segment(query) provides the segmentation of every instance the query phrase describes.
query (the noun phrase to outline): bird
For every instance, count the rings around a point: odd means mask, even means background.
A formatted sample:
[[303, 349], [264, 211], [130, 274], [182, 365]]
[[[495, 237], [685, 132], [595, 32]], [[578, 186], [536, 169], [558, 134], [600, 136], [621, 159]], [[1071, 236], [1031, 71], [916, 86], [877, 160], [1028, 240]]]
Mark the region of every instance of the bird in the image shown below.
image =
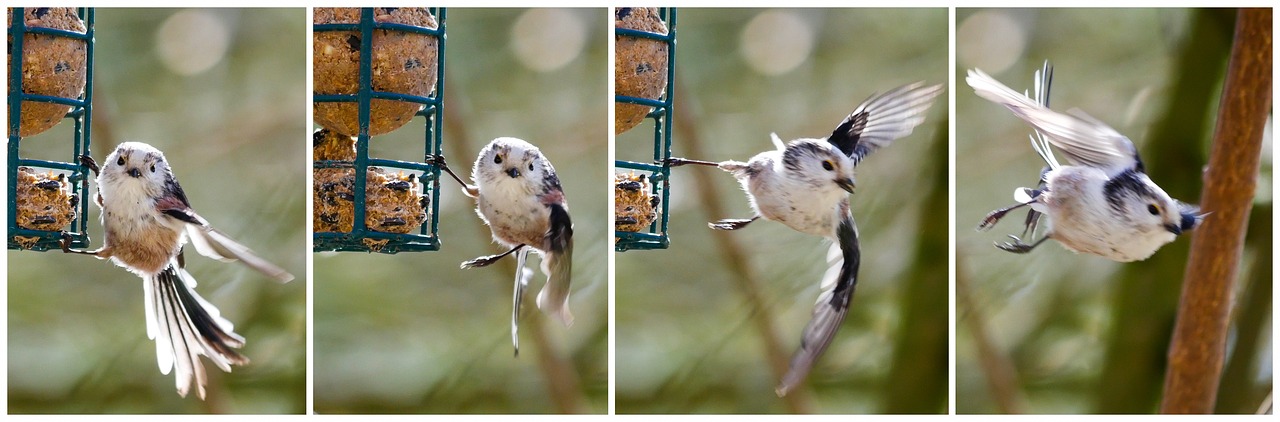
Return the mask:
[[547, 277], [547, 282], [536, 298], [537, 307], [567, 327], [572, 325], [574, 318], [569, 307], [573, 244], [573, 226], [561, 183], [551, 163], [536, 146], [518, 138], [500, 137], [493, 140], [482, 149], [473, 165], [471, 175], [474, 185], [463, 183], [463, 192], [477, 201], [477, 215], [490, 227], [494, 241], [509, 249], [501, 254], [479, 257], [462, 263], [460, 268], [467, 269], [487, 266], [515, 252], [517, 259], [517, 268], [514, 285], [511, 327], [512, 342], [517, 357], [519, 353], [518, 323], [523, 293], [531, 274], [523, 268], [530, 249], [542, 256], [542, 271]]
[[64, 252], [90, 255], [110, 261], [142, 278], [148, 338], [155, 341], [158, 366], [163, 375], [175, 369], [175, 383], [178, 394], [185, 398], [194, 379], [199, 398], [205, 399], [207, 375], [198, 356], [204, 356], [225, 372], [231, 372], [231, 365], [249, 364], [249, 359], [235, 350], [244, 345], [244, 338], [234, 332], [233, 324], [221, 316], [217, 308], [196, 293], [196, 281], [186, 269], [183, 251], [188, 238], [200, 254], [224, 262], [238, 261], [281, 283], [294, 279], [287, 271], [255, 255], [253, 251], [210, 226], [191, 206], [163, 153], [149, 144], [138, 142], [123, 142], [109, 156], [101, 169], [88, 155], [81, 158], [97, 176], [96, 202], [101, 210], [101, 223], [104, 229], [104, 246], [92, 251], [70, 249], [70, 237], [64, 233], [60, 244]]
[[849, 208], [849, 196], [856, 188], [854, 169], [867, 156], [899, 139], [907, 136], [925, 120], [925, 114], [944, 87], [940, 84], [926, 86], [924, 82], [916, 82], [873, 95], [859, 105], [825, 138], [799, 138], [786, 143], [775, 133], [770, 134], [775, 149], [759, 153], [746, 162], [730, 161], [715, 162], [675, 158], [669, 160], [672, 167], [690, 164], [714, 166], [730, 173], [741, 183], [755, 213], [747, 219], [724, 219], [709, 223], [710, 228], [718, 230], [738, 230], [761, 218], [779, 222], [796, 231], [833, 240], [831, 268], [822, 284], [823, 290], [813, 316], [804, 331], [800, 348], [793, 355], [789, 368], [774, 392], [783, 397], [805, 379], [813, 364], [827, 348], [847, 313], [856, 283], [860, 260], [860, 248], [856, 225]]
[[[1031, 125], [1035, 132], [1030, 138], [1033, 149], [1047, 165], [1041, 172], [1041, 183], [1035, 188], [1017, 188], [1014, 193], [1016, 204], [990, 212], [977, 227], [979, 231], [989, 230], [1010, 211], [1023, 207], [1030, 207], [1023, 236], [1009, 235], [1013, 242], [998, 243], [995, 247], [1014, 253], [1027, 253], [1051, 238], [1070, 251], [1098, 256], [1118, 262], [1143, 261], [1178, 236], [1197, 227], [1208, 214], [1201, 214], [1198, 207], [1173, 199], [1145, 173], [1145, 167], [1132, 141], [1106, 124], [1078, 109], [1070, 109], [1066, 115], [1048, 108], [1052, 66], [1046, 61], [1042, 69], [1035, 73], [1035, 99], [1012, 90], [978, 69], [969, 69], [966, 80], [978, 96], [1008, 108], [1014, 115]], [[1042, 223], [1045, 235], [1029, 244], [1024, 237], [1032, 236]], [[1068, 160], [1066, 166], [1056, 159], [1051, 146], [1060, 151]]]

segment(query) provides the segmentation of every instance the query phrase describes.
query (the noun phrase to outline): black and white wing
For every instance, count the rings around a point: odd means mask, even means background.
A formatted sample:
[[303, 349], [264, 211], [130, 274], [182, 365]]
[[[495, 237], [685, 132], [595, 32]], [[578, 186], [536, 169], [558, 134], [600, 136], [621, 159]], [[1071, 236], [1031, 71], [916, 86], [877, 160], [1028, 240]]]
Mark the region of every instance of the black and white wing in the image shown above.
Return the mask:
[[836, 230], [836, 242], [828, 259], [832, 265], [823, 279], [822, 286], [823, 293], [819, 297], [811, 319], [803, 331], [800, 348], [793, 354], [787, 373], [780, 382], [775, 391], [779, 397], [784, 396], [800, 384], [807, 376], [817, 359], [825, 352], [848, 313], [857, 281], [857, 276], [860, 265], [860, 247], [857, 228], [846, 202], [839, 209], [839, 223]]
[[548, 206], [550, 210], [550, 228], [545, 237], [548, 249], [544, 252], [542, 268], [548, 278], [547, 282], [536, 298], [536, 304], [545, 313], [554, 317], [566, 326], [571, 326], [574, 319], [569, 307], [569, 301], [572, 268], [573, 238], [572, 222], [567, 211], [562, 205], [553, 203]]
[[1138, 154], [1132, 142], [1109, 126], [1079, 110], [1074, 109], [1065, 114], [1053, 111], [1025, 95], [1014, 91], [978, 69], [970, 69], [966, 81], [979, 96], [1008, 108], [1017, 116], [1031, 125], [1075, 164], [1098, 168], [1110, 175], [1115, 175], [1128, 170], [1143, 170]]
[[185, 223], [187, 232], [198, 254], [225, 262], [238, 261], [280, 282], [287, 282], [293, 279], [293, 275], [281, 268], [257, 256], [252, 250], [213, 228], [190, 207], [177, 184], [173, 182], [173, 187], [179, 194], [175, 197], [168, 197], [157, 200], [156, 205], [157, 211]]
[[246, 365], [250, 360], [233, 349], [243, 347], [244, 339], [233, 331], [233, 324], [221, 317], [217, 309], [198, 295], [194, 289], [196, 282], [182, 267], [178, 259], [173, 259], [165, 270], [158, 274], [143, 278], [144, 298], [148, 337], [155, 341], [159, 369], [165, 375], [174, 369], [177, 392], [185, 397], [194, 379], [199, 398], [204, 399], [207, 375], [199, 357], [205, 356], [223, 371], [231, 372], [231, 365]]
[[843, 121], [837, 127], [827, 139], [856, 163], [880, 148], [886, 146], [895, 140], [910, 135], [915, 127], [924, 122], [924, 115], [935, 99], [942, 91], [942, 85], [924, 86], [924, 81], [902, 86], [881, 94], [873, 95], [862, 103]]

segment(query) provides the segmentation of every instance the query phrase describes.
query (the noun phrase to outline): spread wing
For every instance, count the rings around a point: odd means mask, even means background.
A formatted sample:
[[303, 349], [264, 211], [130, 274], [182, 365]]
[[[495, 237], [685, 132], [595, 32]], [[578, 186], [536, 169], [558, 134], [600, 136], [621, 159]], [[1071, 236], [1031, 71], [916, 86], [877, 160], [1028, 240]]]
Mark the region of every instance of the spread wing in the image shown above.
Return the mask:
[[157, 211], [187, 224], [187, 232], [198, 253], [205, 256], [225, 262], [239, 261], [252, 268], [280, 282], [287, 282], [293, 279], [293, 275], [281, 268], [259, 257], [250, 249], [211, 227], [207, 222], [192, 209], [176, 180], [170, 178], [170, 192], [177, 192], [172, 196], [162, 197], [156, 201]]
[[979, 96], [1008, 108], [1017, 116], [1031, 125], [1075, 164], [1098, 168], [1110, 175], [1115, 175], [1127, 170], [1135, 169], [1142, 171], [1141, 161], [1132, 142], [1109, 126], [1079, 110], [1073, 109], [1067, 114], [1058, 113], [1024, 95], [1014, 91], [978, 69], [970, 69], [966, 81]]
[[[836, 232], [836, 242], [833, 246], [834, 262], [823, 282], [823, 291], [814, 309], [812, 318], [803, 331], [800, 348], [793, 354], [788, 371], [775, 390], [780, 397], [785, 395], [801, 383], [807, 376], [816, 360], [825, 352], [841, 325], [847, 314], [857, 282], [857, 275], [860, 265], [860, 247], [856, 225], [846, 204], [840, 208], [839, 215], [840, 220]], [[838, 248], [839, 255], [834, 254]]]
[[543, 270], [548, 277], [547, 283], [536, 298], [536, 304], [544, 313], [554, 316], [566, 326], [572, 325], [574, 318], [570, 311], [568, 304], [572, 269], [573, 235], [572, 223], [569, 214], [562, 205], [555, 203], [547, 205], [550, 209], [550, 228], [546, 236], [546, 243], [549, 248], [544, 255]]
[[833, 131], [828, 140], [857, 163], [876, 150], [912, 133], [913, 129], [924, 121], [924, 114], [942, 91], [942, 85], [924, 86], [924, 81], [902, 86], [881, 94], [873, 95], [861, 104]]

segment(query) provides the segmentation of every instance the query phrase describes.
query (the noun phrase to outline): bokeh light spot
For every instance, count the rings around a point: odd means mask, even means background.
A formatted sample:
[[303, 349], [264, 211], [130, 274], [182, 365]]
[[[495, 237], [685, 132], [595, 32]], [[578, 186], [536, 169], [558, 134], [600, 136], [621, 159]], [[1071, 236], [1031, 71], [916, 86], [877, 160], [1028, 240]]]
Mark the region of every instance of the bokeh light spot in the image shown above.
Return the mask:
[[172, 15], [156, 30], [156, 51], [162, 64], [172, 72], [183, 75], [195, 75], [210, 69], [224, 58], [228, 48], [230, 35], [226, 24], [211, 12], [203, 10], [183, 10]]
[[773, 76], [784, 74], [797, 68], [808, 59], [813, 48], [815, 40], [814, 29], [793, 11], [770, 10], [755, 16], [744, 28], [740, 38], [740, 53], [752, 69], [762, 74]]
[[587, 30], [581, 19], [572, 11], [561, 9], [530, 9], [521, 15], [512, 27], [510, 45], [517, 59], [524, 67], [540, 72], [549, 72], [562, 68], [580, 55], [586, 43]]
[[956, 49], [957, 59], [964, 68], [978, 67], [990, 74], [997, 74], [1006, 70], [1022, 55], [1026, 45], [1026, 34], [1018, 23], [1008, 14], [1002, 11], [983, 11], [971, 15], [962, 22], [957, 30], [956, 38], [957, 42]]

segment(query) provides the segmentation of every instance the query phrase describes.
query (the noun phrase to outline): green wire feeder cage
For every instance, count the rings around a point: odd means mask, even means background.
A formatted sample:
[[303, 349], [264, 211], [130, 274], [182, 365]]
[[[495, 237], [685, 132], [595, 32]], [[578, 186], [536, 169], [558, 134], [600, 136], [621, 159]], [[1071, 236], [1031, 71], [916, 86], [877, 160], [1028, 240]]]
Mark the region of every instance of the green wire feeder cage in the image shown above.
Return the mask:
[[[389, 253], [427, 251], [439, 250], [441, 244], [438, 235], [439, 195], [439, 178], [443, 161], [441, 135], [443, 111], [442, 93], [444, 85], [446, 8], [428, 8], [438, 23], [435, 29], [398, 23], [374, 21], [374, 8], [361, 8], [358, 23], [335, 23], [313, 24], [313, 30], [317, 33], [328, 31], [356, 31], [360, 34], [359, 41], [350, 36], [347, 41], [359, 46], [358, 91], [354, 94], [314, 94], [313, 102], [355, 102], [358, 106], [358, 133], [355, 145], [355, 161], [319, 160], [313, 162], [313, 169], [340, 168], [355, 168], [351, 196], [344, 199], [352, 201], [354, 206], [351, 232], [322, 232], [318, 230], [313, 235], [314, 251], [355, 251]], [[374, 30], [430, 35], [436, 38], [436, 83], [433, 92], [427, 96], [421, 96], [374, 90], [372, 65]], [[422, 194], [430, 199], [426, 220], [415, 233], [395, 233], [373, 230], [366, 224], [367, 204], [367, 169], [373, 167], [421, 172], [420, 181], [427, 191]], [[424, 107], [414, 115], [424, 117], [424, 162], [412, 162], [368, 157], [370, 133], [371, 101], [377, 99], [420, 104]]]
[[632, 232], [615, 230], [615, 251], [663, 249], [668, 248], [670, 241], [667, 233], [668, 225], [670, 162], [672, 151], [671, 133], [672, 119], [672, 100], [674, 81], [676, 30], [676, 8], [659, 8], [659, 16], [666, 24], [668, 33], [664, 34], [625, 28], [615, 28], [615, 36], [643, 38], [666, 42], [667, 66], [666, 88], [658, 100], [620, 95], [615, 95], [615, 102], [634, 104], [652, 107], [652, 111], [645, 118], [653, 120], [653, 146], [652, 161], [648, 163], [622, 160], [615, 160], [615, 168], [636, 170], [647, 172], [654, 197], [660, 195], [660, 214], [648, 227], [646, 231]]
[[[72, 247], [87, 247], [89, 243], [86, 217], [90, 200], [84, 199], [90, 177], [89, 168], [80, 162], [79, 157], [89, 155], [90, 141], [94, 55], [94, 10], [90, 8], [79, 8], [74, 12], [84, 25], [85, 33], [45, 27], [28, 27], [25, 18], [28, 8], [12, 8], [8, 35], [10, 46], [8, 93], [8, 184], [8, 249], [43, 251], [60, 248], [59, 242], [64, 236], [69, 239]], [[76, 98], [25, 93], [23, 88], [25, 35], [66, 38], [82, 43], [85, 51], [85, 82], [82, 93]], [[21, 157], [24, 102], [31, 106], [35, 103], [48, 103], [70, 106], [70, 111], [60, 118], [71, 119], [75, 124], [69, 152], [70, 160], [65, 162]], [[20, 170], [26, 172], [27, 184], [31, 184], [35, 191], [44, 190], [48, 193], [65, 193], [64, 184], [70, 188], [68, 203], [73, 214], [59, 214], [57, 218], [44, 213], [25, 220], [28, 224], [51, 229], [39, 230], [20, 226], [18, 204]], [[53, 171], [70, 171], [69, 175], [60, 173], [37, 183], [35, 169], [47, 169]], [[62, 72], [74, 63], [59, 62], [53, 69], [56, 74]], [[38, 16], [49, 14], [49, 8], [38, 8], [33, 11]], [[70, 215], [69, 222], [54, 229], [62, 217]]]

